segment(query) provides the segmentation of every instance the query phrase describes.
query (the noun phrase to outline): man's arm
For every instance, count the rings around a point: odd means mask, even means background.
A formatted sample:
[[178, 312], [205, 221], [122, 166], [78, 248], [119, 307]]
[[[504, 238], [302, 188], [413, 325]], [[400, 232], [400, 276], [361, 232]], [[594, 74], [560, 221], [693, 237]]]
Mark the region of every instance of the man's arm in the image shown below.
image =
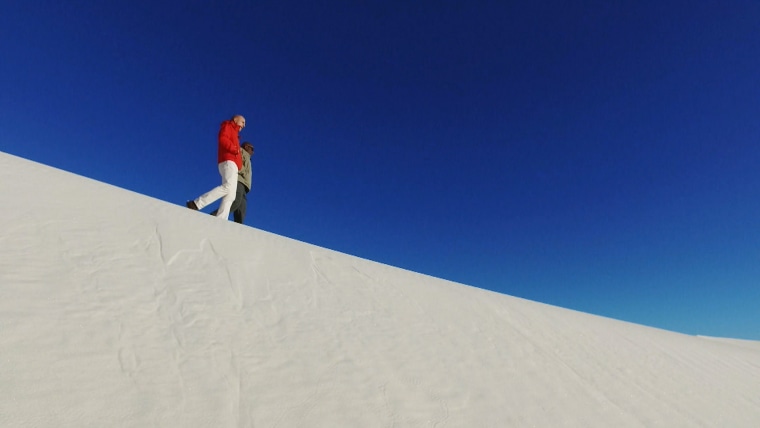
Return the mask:
[[237, 131], [234, 124], [225, 123], [220, 130], [218, 137], [219, 143], [224, 149], [230, 153], [235, 154], [239, 154], [240, 150], [237, 144], [235, 136]]

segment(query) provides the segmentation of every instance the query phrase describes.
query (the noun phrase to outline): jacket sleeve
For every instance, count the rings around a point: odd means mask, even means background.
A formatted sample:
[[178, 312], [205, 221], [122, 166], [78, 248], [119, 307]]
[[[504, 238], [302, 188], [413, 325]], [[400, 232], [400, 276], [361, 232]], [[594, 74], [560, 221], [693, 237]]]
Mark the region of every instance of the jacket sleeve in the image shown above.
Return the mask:
[[236, 142], [235, 135], [234, 136], [235, 131], [234, 126], [226, 122], [221, 128], [218, 137], [218, 142], [220, 146], [229, 153], [234, 154], [239, 154], [239, 148]]

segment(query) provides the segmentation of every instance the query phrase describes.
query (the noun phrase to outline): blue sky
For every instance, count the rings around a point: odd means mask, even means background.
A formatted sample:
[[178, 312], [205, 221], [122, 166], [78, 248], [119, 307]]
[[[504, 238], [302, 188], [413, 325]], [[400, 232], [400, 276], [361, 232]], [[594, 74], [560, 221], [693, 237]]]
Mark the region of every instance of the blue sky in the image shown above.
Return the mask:
[[[521, 2], [485, 1], [146, 2], [142, 1], [4, 2], [0, 5], [0, 150], [180, 205], [217, 185], [216, 134], [221, 121], [240, 113], [248, 119], [240, 138], [256, 145], [247, 223], [261, 229], [391, 265], [524, 298], [680, 332], [760, 340], [760, 66], [760, 4], [754, 1]], [[20, 201], [6, 201], [7, 210]]]

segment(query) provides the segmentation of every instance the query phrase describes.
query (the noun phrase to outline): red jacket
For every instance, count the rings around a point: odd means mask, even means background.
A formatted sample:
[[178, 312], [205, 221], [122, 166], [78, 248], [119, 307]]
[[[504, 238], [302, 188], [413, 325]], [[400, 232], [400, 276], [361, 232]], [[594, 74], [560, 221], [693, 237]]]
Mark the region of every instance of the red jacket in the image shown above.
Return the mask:
[[242, 170], [242, 159], [239, 142], [239, 126], [231, 120], [222, 122], [218, 137], [218, 164], [227, 161], [232, 161], [236, 163], [238, 170]]

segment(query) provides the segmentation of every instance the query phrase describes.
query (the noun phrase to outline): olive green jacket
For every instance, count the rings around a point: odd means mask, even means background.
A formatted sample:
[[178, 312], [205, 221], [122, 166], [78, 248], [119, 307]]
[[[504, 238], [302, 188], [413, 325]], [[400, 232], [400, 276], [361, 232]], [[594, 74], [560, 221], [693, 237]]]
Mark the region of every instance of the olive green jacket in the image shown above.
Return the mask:
[[250, 156], [247, 151], [241, 149], [242, 159], [242, 167], [238, 174], [238, 181], [242, 183], [246, 187], [246, 191], [250, 191], [251, 187], [252, 174]]

